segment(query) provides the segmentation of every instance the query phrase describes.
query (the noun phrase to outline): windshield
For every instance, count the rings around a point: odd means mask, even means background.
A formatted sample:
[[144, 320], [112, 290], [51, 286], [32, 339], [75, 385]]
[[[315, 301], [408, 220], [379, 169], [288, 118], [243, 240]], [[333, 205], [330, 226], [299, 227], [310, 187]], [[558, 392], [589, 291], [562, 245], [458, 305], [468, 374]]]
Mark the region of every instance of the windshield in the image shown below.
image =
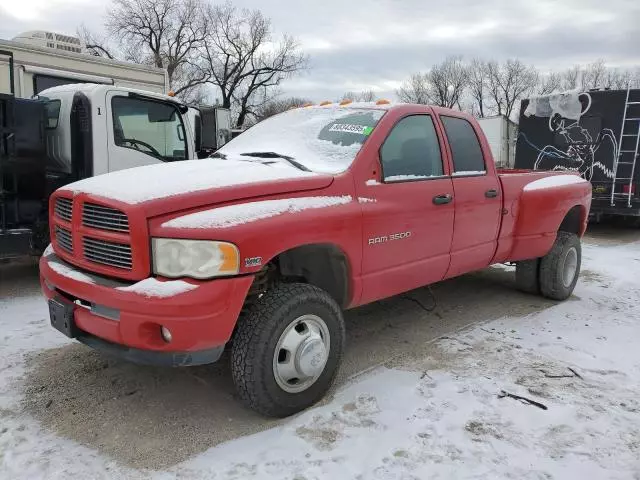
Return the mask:
[[347, 108], [343, 107], [307, 107], [292, 110], [264, 120], [241, 134], [218, 151], [218, 156], [238, 156], [249, 161], [260, 161], [280, 159], [296, 162], [308, 170], [325, 173], [339, 173], [349, 168], [356, 155], [385, 112], [380, 110]]

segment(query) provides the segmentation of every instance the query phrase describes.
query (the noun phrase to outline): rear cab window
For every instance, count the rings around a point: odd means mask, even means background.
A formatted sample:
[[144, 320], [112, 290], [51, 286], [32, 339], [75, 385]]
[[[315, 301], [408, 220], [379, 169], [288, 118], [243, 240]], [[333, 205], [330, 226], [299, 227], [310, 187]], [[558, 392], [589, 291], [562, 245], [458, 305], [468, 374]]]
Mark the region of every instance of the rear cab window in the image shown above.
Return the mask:
[[455, 117], [441, 116], [440, 118], [444, 126], [451, 150], [454, 169], [453, 176], [467, 176], [486, 175], [486, 165], [482, 149], [478, 138], [473, 127], [470, 122], [464, 119]]

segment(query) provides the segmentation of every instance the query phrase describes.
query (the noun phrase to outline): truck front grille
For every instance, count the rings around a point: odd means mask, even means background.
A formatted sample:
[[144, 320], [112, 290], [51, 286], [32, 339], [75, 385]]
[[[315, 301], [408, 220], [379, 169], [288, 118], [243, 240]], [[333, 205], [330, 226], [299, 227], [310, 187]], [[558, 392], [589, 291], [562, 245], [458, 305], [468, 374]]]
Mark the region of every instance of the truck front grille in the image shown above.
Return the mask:
[[55, 236], [56, 242], [60, 248], [69, 253], [73, 253], [73, 238], [71, 232], [56, 225], [55, 230]]
[[83, 237], [84, 258], [89, 261], [127, 270], [132, 270], [132, 254], [130, 245], [101, 240], [89, 237]]
[[107, 230], [128, 233], [129, 231], [129, 225], [128, 218], [126, 214], [116, 209], [91, 203], [84, 203], [83, 208], [82, 222], [84, 226], [90, 227], [103, 230]]
[[61, 197], [57, 199], [54, 207], [55, 213], [59, 218], [68, 222], [71, 222], [72, 218], [72, 200], [68, 198]]

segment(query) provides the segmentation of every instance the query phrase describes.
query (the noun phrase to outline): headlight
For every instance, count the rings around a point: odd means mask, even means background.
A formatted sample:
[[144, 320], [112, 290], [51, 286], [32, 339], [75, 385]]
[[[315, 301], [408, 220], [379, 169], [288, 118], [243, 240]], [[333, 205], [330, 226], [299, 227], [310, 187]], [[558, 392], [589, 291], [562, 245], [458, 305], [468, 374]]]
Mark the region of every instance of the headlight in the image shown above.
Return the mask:
[[160, 238], [153, 238], [152, 244], [153, 270], [156, 274], [172, 278], [181, 277], [191, 277], [199, 279], [203, 279], [237, 274], [239, 270], [239, 252], [237, 247], [230, 243], [213, 241]]

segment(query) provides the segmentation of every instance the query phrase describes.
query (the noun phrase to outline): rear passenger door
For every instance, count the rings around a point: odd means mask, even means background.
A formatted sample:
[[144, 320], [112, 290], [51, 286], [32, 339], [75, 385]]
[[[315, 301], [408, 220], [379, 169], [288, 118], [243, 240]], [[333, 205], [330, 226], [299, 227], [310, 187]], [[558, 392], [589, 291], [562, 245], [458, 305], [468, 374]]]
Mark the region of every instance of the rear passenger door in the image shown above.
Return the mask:
[[442, 155], [443, 146], [436, 130], [432, 116], [425, 114], [414, 114], [397, 121], [379, 150], [380, 165], [382, 170], [379, 181], [369, 181], [356, 186], [363, 215], [363, 291], [361, 303], [367, 303], [443, 279], [448, 267], [454, 216], [453, 191], [451, 179], [444, 171]]
[[446, 276], [451, 277], [488, 266], [495, 253], [502, 212], [501, 188], [493, 167], [488, 170], [486, 162], [493, 159], [484, 157], [477, 133], [471, 123], [463, 118], [451, 116], [440, 116], [447, 137], [453, 165], [452, 177], [455, 200], [455, 216], [453, 238], [451, 253], [451, 264]]

